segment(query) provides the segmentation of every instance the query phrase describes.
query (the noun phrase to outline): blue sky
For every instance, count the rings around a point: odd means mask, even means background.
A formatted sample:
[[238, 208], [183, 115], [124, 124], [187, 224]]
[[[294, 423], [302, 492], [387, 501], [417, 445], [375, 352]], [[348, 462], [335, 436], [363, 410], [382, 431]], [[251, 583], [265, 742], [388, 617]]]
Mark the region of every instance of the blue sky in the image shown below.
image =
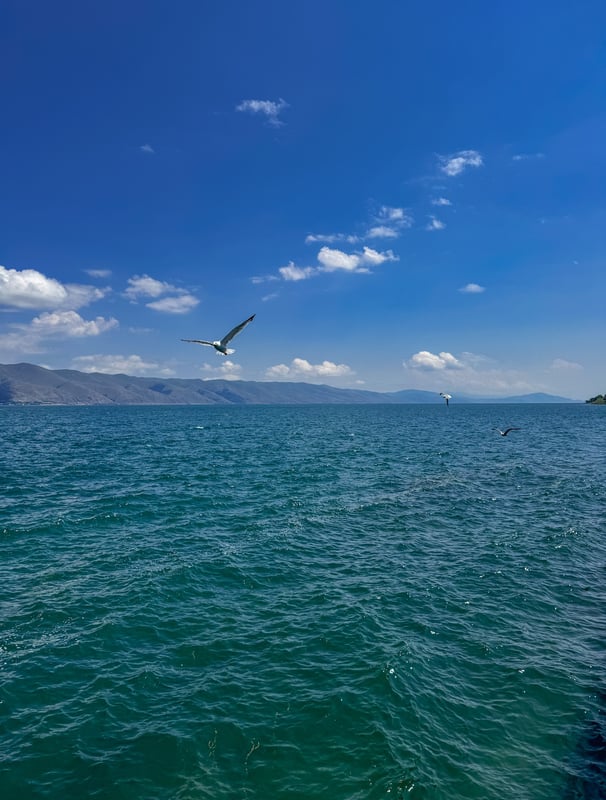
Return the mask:
[[[606, 7], [603, 2], [448, 2], [273, 0], [76, 3], [63, 0], [5, 0], [0, 9], [2, 139], [0, 220], [0, 363], [27, 361], [49, 367], [158, 376], [304, 381], [384, 391], [411, 388], [494, 395], [544, 391], [582, 399], [606, 390], [604, 346], [606, 282]], [[217, 339], [254, 312], [256, 319], [232, 344], [236, 352], [226, 359], [208, 348], [181, 342], [181, 338]]]

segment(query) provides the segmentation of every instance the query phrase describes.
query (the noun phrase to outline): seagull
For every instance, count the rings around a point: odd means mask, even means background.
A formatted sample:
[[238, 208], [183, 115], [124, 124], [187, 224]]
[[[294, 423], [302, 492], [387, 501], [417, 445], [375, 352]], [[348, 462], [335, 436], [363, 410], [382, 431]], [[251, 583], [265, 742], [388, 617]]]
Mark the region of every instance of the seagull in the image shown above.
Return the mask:
[[445, 399], [447, 407], [449, 404], [449, 400], [452, 399], [452, 396], [446, 393], [440, 392], [440, 396]]
[[251, 322], [252, 322], [256, 315], [254, 313], [253, 315], [232, 329], [220, 340], [216, 341], [212, 341], [189, 339], [181, 339], [181, 341], [195, 343], [214, 347], [217, 353], [225, 356], [233, 354], [235, 350], [227, 348], [227, 344]]
[[519, 430], [522, 428], [514, 427], [509, 427], [504, 430], [506, 431], [502, 431], [498, 428], [494, 428], [500, 433], [501, 436], [507, 436], [510, 431]]

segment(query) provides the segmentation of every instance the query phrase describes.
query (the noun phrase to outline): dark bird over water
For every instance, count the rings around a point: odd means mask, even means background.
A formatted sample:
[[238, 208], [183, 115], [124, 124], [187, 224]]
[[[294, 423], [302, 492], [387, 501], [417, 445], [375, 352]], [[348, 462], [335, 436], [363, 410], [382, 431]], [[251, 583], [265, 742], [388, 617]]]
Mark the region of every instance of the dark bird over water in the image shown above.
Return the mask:
[[507, 436], [509, 432], [517, 430], [519, 430], [522, 428], [514, 427], [509, 427], [502, 431], [498, 428], [494, 428], [500, 433], [501, 436]]
[[235, 350], [227, 348], [228, 343], [250, 323], [255, 317], [255, 313], [253, 315], [232, 329], [220, 340], [216, 341], [212, 341], [189, 339], [181, 339], [181, 341], [195, 343], [214, 347], [217, 353], [223, 355], [230, 355], [235, 352]]
[[449, 404], [449, 400], [452, 399], [452, 396], [446, 393], [440, 392], [440, 396], [445, 399], [447, 407]]

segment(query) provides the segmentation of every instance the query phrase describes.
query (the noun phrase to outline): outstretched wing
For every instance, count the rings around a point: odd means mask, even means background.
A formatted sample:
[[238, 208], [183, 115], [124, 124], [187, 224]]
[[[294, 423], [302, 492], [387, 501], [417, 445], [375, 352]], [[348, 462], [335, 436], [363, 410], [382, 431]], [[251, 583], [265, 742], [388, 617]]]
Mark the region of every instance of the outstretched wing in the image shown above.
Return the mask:
[[522, 429], [518, 427], [509, 427], [504, 431], [502, 435], [506, 435], [511, 431], [518, 430]]
[[245, 327], [251, 322], [252, 322], [256, 315], [254, 314], [246, 320], [235, 327], [228, 333], [222, 338], [220, 344], [224, 347]]
[[195, 343], [214, 347], [214, 343], [209, 341], [201, 340], [185, 339], [181, 339], [181, 341]]

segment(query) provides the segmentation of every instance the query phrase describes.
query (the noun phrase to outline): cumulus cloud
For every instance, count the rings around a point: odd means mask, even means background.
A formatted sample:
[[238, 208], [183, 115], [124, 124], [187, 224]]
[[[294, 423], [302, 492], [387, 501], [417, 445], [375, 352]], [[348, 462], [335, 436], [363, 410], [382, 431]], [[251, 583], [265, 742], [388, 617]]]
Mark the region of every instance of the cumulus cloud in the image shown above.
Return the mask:
[[458, 292], [465, 293], [469, 293], [474, 294], [483, 293], [486, 288], [476, 283], [468, 283], [468, 284], [460, 288]]
[[[370, 267], [375, 267], [387, 262], [400, 260], [391, 250], [381, 252], [366, 246], [360, 252], [348, 253], [338, 249], [323, 246], [317, 256], [319, 266], [298, 267], [292, 261], [286, 266], [279, 268], [279, 277], [283, 280], [296, 282], [308, 279], [321, 273], [329, 273], [339, 271], [343, 271], [351, 273], [370, 273]], [[259, 283], [263, 280], [259, 278], [252, 278], [253, 282]]]
[[168, 296], [158, 300], [146, 304], [147, 307], [160, 312], [175, 314], [186, 314], [199, 304], [199, 300], [191, 294], [183, 293], [176, 296]]
[[446, 198], [442, 197], [432, 199], [431, 204], [435, 206], [444, 207], [450, 206], [452, 205], [451, 201]]
[[364, 264], [359, 253], [348, 254], [341, 250], [329, 248], [328, 246], [324, 246], [320, 250], [317, 257], [319, 262], [324, 270], [329, 272], [338, 270], [353, 271], [359, 271]]
[[308, 278], [317, 273], [318, 269], [311, 267], [297, 267], [292, 260], [289, 264], [283, 267], [279, 268], [279, 272], [282, 278], [287, 281], [300, 281]]
[[157, 298], [145, 305], [156, 311], [175, 314], [183, 314], [190, 311], [199, 304], [199, 300], [188, 292], [167, 282], [158, 280], [146, 274], [142, 275], [136, 275], [128, 279], [128, 287], [123, 294], [136, 304], [141, 298]]
[[176, 292], [181, 291], [176, 287], [164, 281], [160, 281], [145, 274], [140, 276], [136, 275], [128, 279], [128, 286], [124, 293], [130, 300], [135, 300], [141, 297], [158, 297], [169, 292]]
[[73, 368], [86, 373], [123, 374], [139, 376], [146, 375], [159, 375], [167, 377], [174, 374], [173, 370], [151, 361], [145, 361], [138, 355], [113, 355], [96, 354], [77, 357], [72, 360]]
[[281, 98], [277, 101], [248, 99], [243, 101], [236, 106], [236, 111], [256, 114], [260, 114], [265, 117], [268, 124], [274, 127], [278, 127], [284, 124], [279, 117], [280, 113], [290, 105]]
[[438, 354], [434, 354], [428, 351], [420, 351], [412, 356], [404, 365], [414, 369], [435, 370], [462, 369], [464, 365], [455, 356], [448, 352], [441, 352]]
[[90, 286], [75, 284], [63, 284], [54, 278], [50, 278], [35, 269], [16, 270], [0, 266], [0, 307], [5, 307], [23, 309], [49, 309], [76, 308], [87, 305], [104, 297], [108, 290]]
[[43, 313], [33, 319], [29, 326], [27, 326], [29, 332], [39, 337], [48, 336], [76, 337], [95, 336], [117, 327], [119, 322], [114, 318], [106, 319], [100, 316], [92, 320], [85, 320], [76, 311], [56, 311]]
[[85, 320], [76, 311], [57, 311], [53, 312], [45, 312], [36, 317], [28, 324], [13, 324], [9, 333], [0, 335], [0, 350], [7, 352], [22, 353], [38, 353], [47, 351], [46, 342], [52, 337], [67, 339], [92, 336], [97, 336], [118, 326], [118, 321], [113, 318], [106, 319], [102, 317], [97, 317], [93, 320]]
[[388, 261], [395, 261], [399, 260], [391, 250], [380, 252], [365, 246], [362, 252], [348, 254], [340, 250], [330, 248], [324, 245], [319, 252], [317, 257], [323, 272], [332, 272], [338, 270], [344, 270], [350, 272], [369, 272], [368, 266], [377, 266]]
[[148, 144], [144, 144], [139, 148], [142, 153], [149, 154], [153, 154], [156, 152], [155, 151], [152, 146]]
[[444, 229], [446, 227], [445, 223], [438, 219], [434, 216], [430, 216], [429, 219], [430, 220], [427, 224], [425, 229], [429, 231], [436, 231]]
[[300, 377], [315, 378], [319, 378], [351, 376], [355, 374], [347, 364], [336, 364], [326, 360], [319, 364], [314, 365], [305, 359], [299, 358], [292, 359], [291, 366], [284, 364], [279, 364], [271, 367], [266, 370], [266, 377], [273, 379]]
[[400, 233], [396, 228], [392, 226], [382, 225], [378, 225], [373, 227], [368, 230], [367, 234], [367, 238], [395, 238], [399, 237]]
[[204, 380], [210, 380], [218, 378], [226, 380], [240, 380], [242, 367], [228, 359], [222, 362], [220, 366], [214, 367], [207, 363], [202, 364], [201, 370], [209, 375], [209, 377], [205, 377]]
[[555, 358], [552, 363], [550, 369], [555, 370], [582, 370], [583, 366], [578, 363], [569, 361], [565, 359], [559, 358]]
[[468, 167], [479, 167], [483, 165], [483, 159], [480, 153], [475, 150], [463, 150], [449, 156], [440, 156], [440, 170], [449, 177], [453, 177], [459, 175]]

